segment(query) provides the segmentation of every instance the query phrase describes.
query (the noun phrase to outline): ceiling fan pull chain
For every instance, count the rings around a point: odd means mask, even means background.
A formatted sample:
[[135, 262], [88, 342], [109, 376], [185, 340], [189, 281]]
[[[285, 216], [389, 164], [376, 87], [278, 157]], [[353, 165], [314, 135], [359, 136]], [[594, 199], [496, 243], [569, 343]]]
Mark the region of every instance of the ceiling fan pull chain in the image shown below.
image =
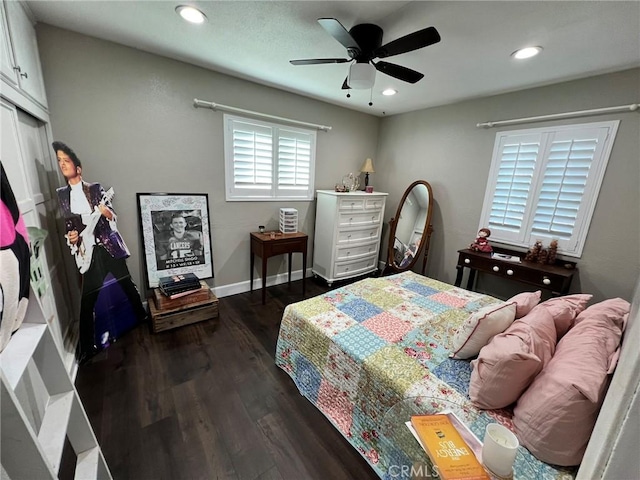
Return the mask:
[[372, 97], [373, 86], [370, 90], [370, 101], [368, 105], [371, 106], [373, 106]]

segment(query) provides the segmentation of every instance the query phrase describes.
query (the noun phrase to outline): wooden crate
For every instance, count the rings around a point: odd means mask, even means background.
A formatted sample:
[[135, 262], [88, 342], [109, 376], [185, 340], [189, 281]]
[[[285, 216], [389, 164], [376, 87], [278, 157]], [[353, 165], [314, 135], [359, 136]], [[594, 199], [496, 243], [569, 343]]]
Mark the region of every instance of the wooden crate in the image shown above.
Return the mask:
[[210, 299], [211, 292], [205, 281], [200, 281], [201, 287], [200, 289], [179, 298], [172, 299], [163, 294], [159, 288], [154, 289], [154, 299], [157, 310], [172, 310], [198, 302]]
[[[207, 298], [186, 303], [177, 301], [184, 301], [192, 295], [169, 301], [181, 303], [179, 305], [175, 304], [171, 305], [164, 303], [164, 308], [158, 308], [154, 300], [149, 299], [148, 303], [151, 317], [152, 331], [155, 333], [206, 320], [218, 318], [218, 298], [207, 288], [208, 293]], [[154, 291], [154, 297], [157, 297], [158, 293], [162, 296], [162, 293]]]

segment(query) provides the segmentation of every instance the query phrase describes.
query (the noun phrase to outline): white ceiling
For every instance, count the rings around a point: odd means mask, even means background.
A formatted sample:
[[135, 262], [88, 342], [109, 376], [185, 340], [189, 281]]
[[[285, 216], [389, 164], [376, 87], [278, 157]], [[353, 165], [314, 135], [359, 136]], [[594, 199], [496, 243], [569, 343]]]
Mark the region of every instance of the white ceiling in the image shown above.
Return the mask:
[[[96, 1], [30, 1], [28, 5], [38, 21], [176, 59], [263, 84], [375, 115], [394, 114], [640, 66], [640, 2], [596, 1], [350, 1]], [[372, 93], [373, 107], [368, 106], [371, 90], [353, 90], [349, 99], [341, 88], [350, 64], [292, 66], [289, 59], [347, 57], [346, 50], [317, 23], [319, 17], [335, 17], [348, 29], [359, 23], [376, 23], [384, 29], [383, 44], [427, 26], [435, 26], [443, 39], [440, 43], [412, 52], [384, 59], [424, 73], [426, 77], [413, 86], [378, 72]], [[207, 14], [208, 21], [201, 25], [187, 24], [173, 10], [180, 4], [191, 4]], [[527, 61], [516, 61], [509, 55], [519, 47], [541, 45], [543, 53]], [[398, 95], [383, 98], [381, 91], [387, 87], [396, 88]]]

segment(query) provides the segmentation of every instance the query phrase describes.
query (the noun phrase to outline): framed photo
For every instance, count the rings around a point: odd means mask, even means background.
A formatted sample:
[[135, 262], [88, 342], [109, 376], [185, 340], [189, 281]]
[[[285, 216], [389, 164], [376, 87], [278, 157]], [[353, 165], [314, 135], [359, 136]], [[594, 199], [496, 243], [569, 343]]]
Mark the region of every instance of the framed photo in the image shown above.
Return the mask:
[[193, 273], [201, 279], [213, 278], [213, 272], [208, 205], [208, 194], [137, 193], [137, 200], [143, 243], [147, 281], [149, 289], [157, 287], [159, 278], [176, 274]]

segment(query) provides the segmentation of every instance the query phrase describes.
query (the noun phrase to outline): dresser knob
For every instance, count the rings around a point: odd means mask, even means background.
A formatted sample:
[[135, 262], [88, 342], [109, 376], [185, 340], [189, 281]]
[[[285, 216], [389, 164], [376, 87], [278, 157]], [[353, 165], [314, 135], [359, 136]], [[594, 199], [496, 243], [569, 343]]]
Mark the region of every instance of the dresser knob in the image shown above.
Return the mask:
[[543, 277], [543, 281], [542, 281], [544, 285], [549, 285], [551, 284], [551, 280], [547, 277]]
[[494, 272], [498, 272], [499, 271], [499, 267], [497, 266], [495, 266], [492, 268]]
[[470, 264], [471, 262], [471, 260], [469, 258], [465, 258], [467, 259], [464, 259], [464, 263], [466, 264]]
[[372, 222], [375, 221], [375, 216], [372, 216], [371, 218]]
[[514, 274], [514, 271], [510, 269], [505, 273], [510, 276]]
[[352, 222], [353, 220], [352, 216], [349, 220], [349, 222]]
[[350, 251], [347, 251], [347, 256], [351, 255], [350, 254]]
[[345, 271], [349, 271], [349, 267], [347, 267], [346, 266]]
[[351, 238], [351, 234], [350, 233], [347, 237], [349, 240]]

